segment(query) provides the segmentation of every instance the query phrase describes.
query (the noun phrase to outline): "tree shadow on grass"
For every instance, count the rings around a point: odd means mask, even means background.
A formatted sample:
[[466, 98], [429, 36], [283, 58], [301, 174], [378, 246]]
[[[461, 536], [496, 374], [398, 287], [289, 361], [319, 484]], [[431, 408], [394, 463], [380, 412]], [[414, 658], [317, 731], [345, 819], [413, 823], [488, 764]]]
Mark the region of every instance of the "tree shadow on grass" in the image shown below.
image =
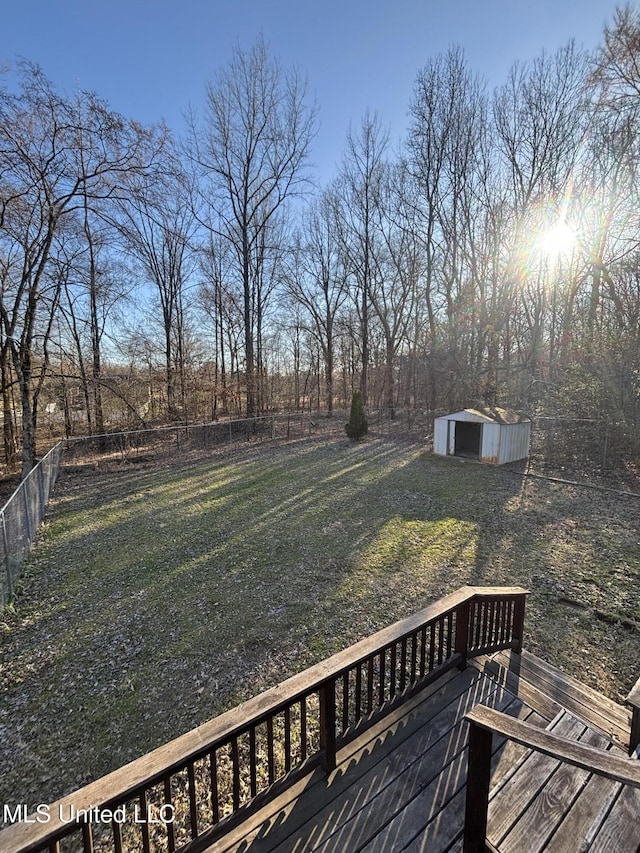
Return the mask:
[[[505, 470], [429, 456], [418, 446], [373, 440], [360, 443], [306, 441], [294, 446], [249, 447], [228, 457], [68, 485], [59, 495], [45, 536], [31, 562], [29, 591], [7, 633], [3, 679], [6, 697], [0, 758], [6, 768], [0, 792], [5, 802], [49, 801], [145, 752], [312, 663], [465, 584], [525, 585], [543, 602], [554, 543], [574, 522], [582, 497], [539, 482], [534, 486]], [[554, 613], [534, 618], [533, 630], [544, 637]], [[559, 644], [569, 626], [557, 625], [554, 632]]]

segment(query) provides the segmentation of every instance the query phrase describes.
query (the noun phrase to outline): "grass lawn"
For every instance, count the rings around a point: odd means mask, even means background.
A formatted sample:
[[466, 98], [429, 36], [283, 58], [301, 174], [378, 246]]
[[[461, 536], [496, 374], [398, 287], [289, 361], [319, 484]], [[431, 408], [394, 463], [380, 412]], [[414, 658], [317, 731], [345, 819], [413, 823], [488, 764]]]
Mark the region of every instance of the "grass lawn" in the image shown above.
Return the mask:
[[525, 646], [619, 701], [640, 675], [640, 566], [639, 499], [522, 477], [510, 471], [430, 456], [419, 445], [372, 439], [353, 445], [342, 438], [247, 446], [208, 458], [175, 461], [171, 466], [129, 466], [106, 473], [63, 473], [44, 529], [27, 566], [21, 596], [0, 623], [2, 642], [0, 725], [0, 803], [48, 802], [111, 770], [316, 661], [465, 584], [521, 584], [531, 589], [525, 624]]

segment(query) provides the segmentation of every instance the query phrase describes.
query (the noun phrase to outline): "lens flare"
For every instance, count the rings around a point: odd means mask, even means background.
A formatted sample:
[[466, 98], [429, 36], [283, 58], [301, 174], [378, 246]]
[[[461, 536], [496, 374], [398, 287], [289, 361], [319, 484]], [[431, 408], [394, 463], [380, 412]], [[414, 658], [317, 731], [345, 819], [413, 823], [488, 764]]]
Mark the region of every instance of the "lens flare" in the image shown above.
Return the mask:
[[556, 259], [571, 252], [576, 242], [576, 235], [572, 228], [563, 220], [559, 220], [546, 231], [542, 235], [540, 241], [541, 250], [549, 259]]

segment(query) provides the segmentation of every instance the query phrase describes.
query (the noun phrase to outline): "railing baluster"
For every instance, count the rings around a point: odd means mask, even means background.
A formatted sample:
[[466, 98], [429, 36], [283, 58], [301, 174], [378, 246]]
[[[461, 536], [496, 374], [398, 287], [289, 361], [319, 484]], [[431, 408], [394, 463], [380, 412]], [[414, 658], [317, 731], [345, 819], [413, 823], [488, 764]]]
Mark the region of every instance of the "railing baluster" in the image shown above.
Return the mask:
[[187, 768], [189, 799], [190, 830], [192, 839], [196, 838], [198, 834], [197, 807], [196, 794], [195, 769], [194, 761], [188, 761]]
[[150, 848], [149, 827], [147, 822], [148, 804], [145, 789], [140, 794], [139, 799], [139, 803], [141, 826], [143, 849], [144, 853], [150, 853]]
[[[121, 825], [119, 821], [113, 820], [112, 823], [112, 828], [114, 839], [114, 853], [123, 853], [122, 830]], [[50, 847], [50, 853], [59, 853], [59, 845], [57, 842], [56, 845]], [[173, 848], [169, 846], [169, 853], [173, 853]], [[57, 845], [58, 850], [54, 851]], [[172, 823], [167, 825], [172, 827]]]
[[396, 643], [391, 644], [390, 674], [390, 699], [393, 700], [396, 694], [396, 666], [397, 650]]
[[506, 644], [510, 642], [511, 632], [511, 608], [512, 602], [508, 599], [503, 599], [503, 626], [502, 643]]
[[[83, 847], [84, 853], [93, 853], [94, 848], [93, 845], [93, 841], [92, 824], [87, 821], [82, 824]], [[148, 845], [145, 849], [145, 853], [148, 853]], [[148, 833], [147, 835], [147, 845], [148, 843]]]
[[435, 658], [435, 638], [436, 628], [435, 621], [432, 621], [430, 625], [430, 634], [429, 657], [429, 672], [432, 672], [434, 670]]
[[407, 641], [405, 636], [401, 641], [400, 671], [400, 694], [404, 691], [406, 684], [406, 676], [407, 654]]
[[257, 792], [257, 770], [256, 747], [256, 731], [255, 726], [252, 726], [249, 732], [249, 755], [250, 787], [251, 797], [255, 797]]
[[442, 665], [443, 661], [443, 645], [444, 623], [444, 619], [440, 618], [437, 623], [438, 631], [438, 647], [437, 664], [439, 668]]
[[240, 805], [240, 776], [239, 755], [238, 738], [233, 736], [230, 743], [232, 762], [232, 794], [233, 810], [236, 811]]
[[484, 623], [483, 612], [483, 602], [479, 600], [476, 604], [476, 619], [475, 630], [476, 628], [475, 637], [475, 648], [479, 648], [480, 644], [482, 628]]
[[450, 638], [450, 629], [448, 617], [444, 616], [441, 623], [441, 635], [442, 657], [442, 662], [445, 662], [449, 658]]
[[273, 784], [275, 777], [274, 737], [273, 724], [273, 717], [268, 717], [266, 722], [267, 736], [267, 751], [268, 773], [268, 779], [269, 785]]
[[496, 642], [501, 645], [504, 641], [504, 600], [498, 598], [497, 604], [496, 619], [497, 623], [496, 636]]
[[[166, 823], [167, 835], [167, 844], [169, 853], [173, 853], [175, 849], [175, 831], [173, 821], [169, 821]], [[167, 775], [164, 780], [164, 800], [166, 805], [172, 806], [171, 777]], [[116, 850], [116, 853], [121, 853], [121, 850]], [[120, 829], [119, 824], [117, 829]]]
[[451, 611], [447, 616], [447, 654], [446, 656], [448, 660], [454, 653], [453, 614]]
[[286, 773], [290, 771], [291, 767], [291, 719], [290, 706], [286, 706], [284, 713], [284, 772]]
[[426, 673], [426, 657], [427, 635], [427, 630], [426, 626], [423, 626], [421, 633], [420, 667], [419, 671], [420, 673], [420, 677], [423, 678]]
[[510, 609], [511, 603], [508, 599], [503, 599], [502, 604], [502, 608], [503, 612], [502, 616], [503, 622], [503, 630], [501, 642], [503, 643], [507, 643], [510, 635]]
[[488, 640], [489, 615], [490, 609], [490, 602], [485, 601], [483, 607], [482, 630], [481, 634], [482, 638], [481, 643], [481, 647], [483, 648], [487, 646]]
[[349, 715], [350, 700], [349, 689], [350, 674], [348, 670], [343, 674], [342, 695], [342, 731], [345, 732], [349, 727], [350, 722]]
[[214, 824], [219, 823], [219, 797], [218, 786], [217, 763], [217, 753], [215, 749], [210, 752], [210, 777], [211, 783], [210, 787], [211, 791], [211, 799], [212, 819]]
[[302, 761], [306, 760], [307, 756], [307, 709], [306, 705], [307, 699], [305, 695], [300, 701], [300, 736], [301, 758]]
[[380, 653], [380, 670], [379, 677], [380, 681], [379, 686], [379, 706], [382, 707], [385, 701], [386, 686], [385, 682], [386, 676], [386, 648], [383, 648]]
[[374, 656], [370, 656], [368, 660], [367, 673], [367, 714], [370, 715], [373, 711], [373, 694], [374, 686], [373, 688], [374, 674]]
[[361, 718], [361, 704], [362, 682], [362, 666], [359, 662], [356, 667], [355, 694], [355, 721], [357, 725]]
[[418, 641], [417, 632], [412, 635], [411, 654], [411, 660], [410, 681], [412, 685], [416, 683], [417, 679], [417, 645]]

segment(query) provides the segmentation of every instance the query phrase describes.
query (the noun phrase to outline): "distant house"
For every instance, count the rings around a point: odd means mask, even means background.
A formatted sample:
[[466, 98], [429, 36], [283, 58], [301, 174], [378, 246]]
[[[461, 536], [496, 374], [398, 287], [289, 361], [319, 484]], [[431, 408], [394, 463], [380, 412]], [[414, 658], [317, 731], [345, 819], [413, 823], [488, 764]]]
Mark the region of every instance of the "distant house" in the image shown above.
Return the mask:
[[529, 418], [504, 409], [495, 407], [484, 409], [466, 409], [434, 419], [434, 454], [448, 456], [452, 455], [473, 458], [489, 464], [503, 464], [526, 458], [529, 453], [531, 422]]

